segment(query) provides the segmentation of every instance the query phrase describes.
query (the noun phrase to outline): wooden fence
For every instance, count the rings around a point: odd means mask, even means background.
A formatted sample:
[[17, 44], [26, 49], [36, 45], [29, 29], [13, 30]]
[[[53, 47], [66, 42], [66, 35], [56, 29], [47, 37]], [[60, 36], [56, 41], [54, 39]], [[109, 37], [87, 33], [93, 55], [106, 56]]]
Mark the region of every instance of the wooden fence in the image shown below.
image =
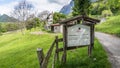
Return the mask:
[[[48, 64], [48, 62], [53, 51], [54, 47], [55, 47], [56, 47], [55, 51], [54, 60], [53, 58], [52, 68], [56, 67], [55, 66], [55, 65], [56, 58], [58, 62], [59, 58], [59, 53], [58, 49], [59, 51], [58, 46], [58, 42], [62, 42], [64, 40], [62, 38], [60, 39], [59, 40], [57, 35], [55, 38], [55, 39], [52, 44], [46, 55], [44, 57], [43, 49], [39, 48], [37, 48], [37, 53], [39, 61], [40, 68], [47, 68]], [[57, 46], [55, 46], [55, 45], [56, 45]]]

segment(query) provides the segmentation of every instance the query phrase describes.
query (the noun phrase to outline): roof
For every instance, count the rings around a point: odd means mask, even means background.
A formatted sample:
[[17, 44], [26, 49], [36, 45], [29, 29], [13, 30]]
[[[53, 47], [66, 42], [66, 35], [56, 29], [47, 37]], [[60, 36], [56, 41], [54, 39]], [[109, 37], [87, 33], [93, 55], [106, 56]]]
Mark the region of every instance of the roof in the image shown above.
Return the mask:
[[65, 20], [59, 21], [60, 24], [65, 24], [71, 22], [69, 21], [82, 20], [87, 21], [93, 24], [99, 23], [100, 21], [100, 20], [92, 18], [82, 15], [79, 15]]
[[51, 26], [60, 26], [62, 24], [57, 23], [55, 24], [51, 24]]

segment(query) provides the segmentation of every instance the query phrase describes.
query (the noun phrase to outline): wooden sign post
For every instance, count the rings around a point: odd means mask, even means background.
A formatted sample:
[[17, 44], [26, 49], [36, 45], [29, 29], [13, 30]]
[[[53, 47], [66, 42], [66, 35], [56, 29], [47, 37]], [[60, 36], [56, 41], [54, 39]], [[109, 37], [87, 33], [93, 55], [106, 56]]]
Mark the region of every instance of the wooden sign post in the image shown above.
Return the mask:
[[63, 50], [63, 54], [62, 59], [63, 63], [66, 63], [67, 51], [66, 52], [67, 48], [67, 24], [64, 24], [63, 27], [63, 38], [64, 36], [63, 41], [63, 45], [64, 43]]
[[[91, 56], [92, 50], [92, 49], [94, 46], [94, 25], [98, 22], [100, 22], [100, 20], [95, 19], [84, 16], [78, 16], [71, 18], [60, 22], [60, 24], [63, 24], [63, 45], [64, 43], [63, 50], [63, 54], [62, 59], [63, 63], [66, 63], [67, 51], [68, 50], [74, 49], [80, 47], [88, 46], [88, 55]], [[70, 22], [72, 21], [77, 21], [75, 20], [81, 20], [85, 22], [81, 23], [84, 25], [73, 23]], [[59, 49], [59, 51], [62, 51], [62, 49]]]
[[[69, 19], [67, 19], [58, 23], [63, 24], [63, 38], [58, 39], [57, 35], [56, 37], [47, 53], [47, 54], [48, 55], [44, 56], [42, 49], [37, 49], [37, 51], [39, 62], [41, 68], [47, 68], [48, 63], [48, 59], [49, 60], [53, 50], [55, 46], [56, 43], [56, 48], [52, 67], [53, 68], [55, 67], [55, 64], [56, 58], [59, 62], [59, 52], [63, 51], [62, 62], [65, 63], [66, 63], [67, 55], [67, 50], [70, 50], [75, 49], [80, 47], [84, 47], [88, 46], [88, 55], [91, 56], [92, 50], [92, 49], [94, 46], [94, 25], [98, 22], [100, 22], [100, 20], [95, 19], [84, 16], [77, 16]], [[63, 42], [63, 48], [59, 48], [58, 42]], [[79, 21], [80, 23], [80, 20], [85, 21], [81, 24], [77, 24], [79, 23], [75, 21]]]

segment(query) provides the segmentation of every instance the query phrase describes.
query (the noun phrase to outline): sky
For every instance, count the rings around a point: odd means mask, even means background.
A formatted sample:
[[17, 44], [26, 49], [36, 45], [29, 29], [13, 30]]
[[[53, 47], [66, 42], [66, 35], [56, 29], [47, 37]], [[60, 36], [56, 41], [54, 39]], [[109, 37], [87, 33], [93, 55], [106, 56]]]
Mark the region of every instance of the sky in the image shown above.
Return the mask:
[[[51, 12], [59, 12], [62, 7], [70, 2], [72, 0], [26, 0], [31, 3], [32, 3], [35, 8], [34, 9], [35, 11], [39, 13], [40, 12], [45, 11], [43, 10], [47, 10]], [[13, 10], [14, 10], [14, 6], [18, 4], [21, 0], [0, 0], [0, 13], [1, 15], [4, 14], [10, 15]]]

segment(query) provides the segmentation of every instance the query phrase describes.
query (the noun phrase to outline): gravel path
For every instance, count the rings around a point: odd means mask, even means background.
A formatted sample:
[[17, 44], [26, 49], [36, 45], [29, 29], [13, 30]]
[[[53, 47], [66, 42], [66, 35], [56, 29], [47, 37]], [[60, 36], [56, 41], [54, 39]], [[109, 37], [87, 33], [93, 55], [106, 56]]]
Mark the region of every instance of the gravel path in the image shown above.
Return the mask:
[[100, 43], [101, 43], [108, 54], [110, 62], [112, 63], [112, 68], [120, 68], [120, 38], [107, 34], [98, 32], [96, 32], [95, 35], [98, 39]]

